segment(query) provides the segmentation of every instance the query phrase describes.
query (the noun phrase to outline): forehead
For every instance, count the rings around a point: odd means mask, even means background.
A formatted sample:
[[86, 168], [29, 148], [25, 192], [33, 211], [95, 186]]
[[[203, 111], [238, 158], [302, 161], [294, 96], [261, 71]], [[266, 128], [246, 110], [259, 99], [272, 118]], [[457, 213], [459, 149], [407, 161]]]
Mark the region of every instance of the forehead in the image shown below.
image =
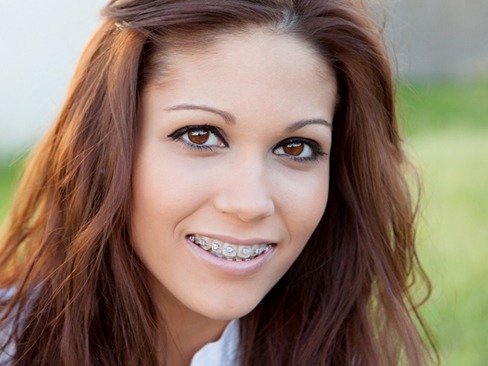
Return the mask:
[[163, 56], [165, 67], [154, 78], [150, 80], [142, 94], [142, 101], [147, 100], [146, 107], [151, 106], [159, 110], [178, 105], [203, 105], [210, 106], [233, 113], [241, 121], [267, 121], [269, 126], [276, 125], [270, 121], [295, 121], [311, 118], [321, 118], [332, 122], [337, 94], [335, 78], [332, 70], [311, 46], [294, 36], [274, 33], [265, 29], [258, 29], [247, 32], [232, 34], [222, 34], [213, 42], [197, 49], [176, 47], [166, 49], [167, 53]]
[[[245, 29], [217, 33], [209, 32], [169, 37], [164, 40], [152, 56], [153, 60], [149, 62], [148, 84], [164, 84], [183, 72], [188, 76], [189, 71], [202, 71], [209, 68], [228, 69], [236, 73], [243, 67], [249, 68], [259, 63], [264, 74], [277, 72], [273, 65], [286, 64], [289, 68], [306, 69], [328, 82], [333, 78], [333, 72], [325, 58], [308, 42], [293, 34], [282, 33], [271, 28], [261, 27], [250, 27]], [[264, 68], [265, 64], [270, 65], [268, 69]], [[263, 63], [263, 59], [270, 62]]]

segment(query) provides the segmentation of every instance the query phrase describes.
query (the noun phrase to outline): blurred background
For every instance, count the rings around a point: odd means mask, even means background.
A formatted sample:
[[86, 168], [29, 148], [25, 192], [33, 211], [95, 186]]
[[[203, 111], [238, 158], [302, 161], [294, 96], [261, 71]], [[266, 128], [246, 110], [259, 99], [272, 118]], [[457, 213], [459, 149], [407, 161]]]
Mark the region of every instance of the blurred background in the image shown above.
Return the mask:
[[[398, 66], [398, 103], [399, 117], [407, 149], [423, 177], [424, 188], [418, 242], [421, 258], [434, 286], [434, 292], [423, 310], [437, 340], [443, 365], [486, 366], [488, 362], [488, 204], [488, 0], [386, 0], [388, 13], [386, 29]], [[0, 0], [0, 222], [4, 219], [17, 184], [25, 154], [52, 122], [59, 110], [76, 62], [87, 40], [100, 21], [99, 12], [105, 0], [62, 1], [58, 0], [23, 0]]]

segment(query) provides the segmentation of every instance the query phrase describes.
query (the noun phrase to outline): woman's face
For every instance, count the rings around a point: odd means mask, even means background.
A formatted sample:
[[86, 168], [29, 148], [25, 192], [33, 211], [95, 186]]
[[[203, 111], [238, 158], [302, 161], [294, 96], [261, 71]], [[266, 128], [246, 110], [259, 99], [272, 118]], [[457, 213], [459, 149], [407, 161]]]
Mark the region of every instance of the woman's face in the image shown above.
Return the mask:
[[331, 126], [336, 98], [336, 83], [331, 70], [306, 44], [290, 36], [273, 34], [264, 30], [257, 29], [244, 34], [225, 36], [205, 52], [178, 51], [171, 54], [169, 68], [162, 84], [146, 86], [142, 94], [140, 107], [138, 144], [133, 173], [133, 208], [132, 227], [136, 252], [150, 273], [154, 298], [163, 309], [179, 309], [212, 319], [227, 320], [241, 317], [251, 311], [284, 274], [300, 254], [323, 214], [327, 202], [331, 140]]

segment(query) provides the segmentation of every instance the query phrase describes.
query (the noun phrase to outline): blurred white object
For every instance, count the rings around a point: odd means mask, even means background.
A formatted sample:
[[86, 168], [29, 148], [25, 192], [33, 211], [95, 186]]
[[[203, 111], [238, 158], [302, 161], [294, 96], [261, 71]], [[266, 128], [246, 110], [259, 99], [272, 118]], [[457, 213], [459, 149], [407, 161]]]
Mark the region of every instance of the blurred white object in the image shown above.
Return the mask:
[[100, 22], [100, 9], [105, 5], [105, 0], [64, 1], [60, 0], [26, 0], [22, 1], [10, 0], [0, 0], [0, 159], [11, 151], [27, 148], [35, 142], [49, 126], [60, 110], [68, 84], [79, 56], [88, 39]]

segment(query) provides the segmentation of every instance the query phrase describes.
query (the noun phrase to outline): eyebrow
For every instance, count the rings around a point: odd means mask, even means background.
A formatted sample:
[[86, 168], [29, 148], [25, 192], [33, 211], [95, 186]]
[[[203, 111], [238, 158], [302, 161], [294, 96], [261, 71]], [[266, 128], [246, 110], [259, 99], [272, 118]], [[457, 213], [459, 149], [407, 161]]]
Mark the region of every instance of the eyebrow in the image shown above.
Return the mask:
[[332, 123], [324, 119], [318, 118], [316, 119], [311, 119], [301, 120], [294, 123], [287, 127], [287, 132], [293, 132], [298, 130], [308, 125], [317, 124], [332, 128]]
[[[187, 110], [201, 110], [219, 115], [223, 118], [226, 123], [231, 124], [235, 124], [236, 120], [235, 116], [231, 113], [212, 107], [205, 105], [183, 104], [172, 106], [164, 109], [168, 111]], [[316, 119], [309, 119], [297, 121], [286, 128], [286, 132], [293, 132], [298, 130], [308, 125], [317, 124], [326, 126], [332, 128], [332, 123], [324, 119], [318, 118]]]
[[204, 105], [182, 104], [178, 105], [172, 106], [171, 107], [164, 109], [168, 111], [187, 110], [201, 110], [219, 115], [223, 118], [226, 123], [231, 124], [235, 124], [236, 119], [234, 115], [228, 112], [219, 109]]

